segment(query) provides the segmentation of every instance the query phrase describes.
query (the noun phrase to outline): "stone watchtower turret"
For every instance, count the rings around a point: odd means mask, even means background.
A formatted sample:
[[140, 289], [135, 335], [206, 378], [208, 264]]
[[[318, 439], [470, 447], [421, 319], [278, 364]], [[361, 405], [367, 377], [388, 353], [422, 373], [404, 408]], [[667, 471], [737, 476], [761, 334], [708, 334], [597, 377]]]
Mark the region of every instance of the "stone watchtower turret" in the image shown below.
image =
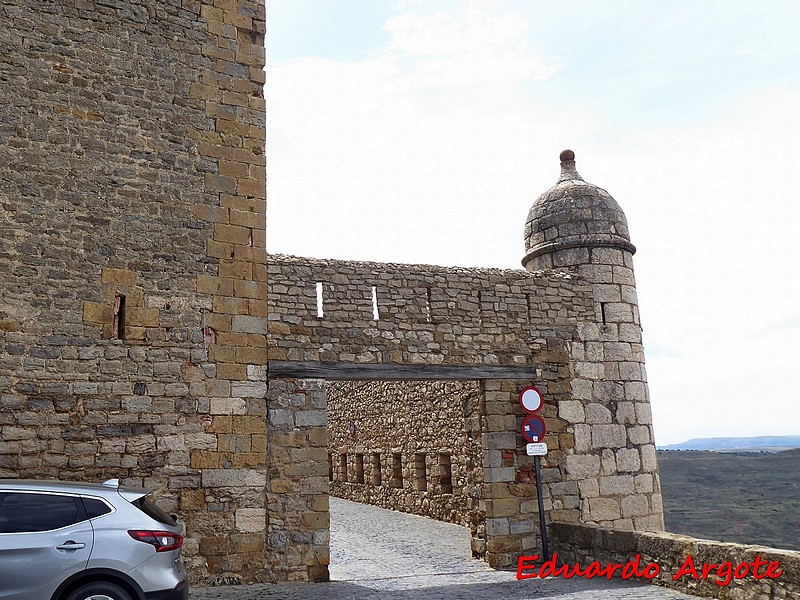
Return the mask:
[[655, 448], [632, 260], [635, 248], [630, 240], [626, 217], [613, 197], [604, 190], [583, 180], [576, 170], [574, 153], [570, 150], [561, 152], [561, 172], [558, 182], [536, 200], [530, 210], [525, 227], [525, 256], [522, 262], [527, 271], [562, 269], [574, 271], [592, 286], [596, 319], [577, 323], [570, 354], [574, 372], [570, 400], [559, 402], [559, 417], [571, 424], [575, 440], [575, 452], [565, 458], [566, 479], [577, 481], [580, 500], [581, 520], [624, 529], [663, 530], [663, 514]]

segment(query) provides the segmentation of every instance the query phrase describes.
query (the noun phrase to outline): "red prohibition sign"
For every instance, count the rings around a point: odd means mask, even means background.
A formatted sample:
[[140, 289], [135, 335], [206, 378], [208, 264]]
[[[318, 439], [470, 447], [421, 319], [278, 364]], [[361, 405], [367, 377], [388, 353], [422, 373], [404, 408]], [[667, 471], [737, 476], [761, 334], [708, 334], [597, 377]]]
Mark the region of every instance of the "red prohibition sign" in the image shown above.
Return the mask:
[[546, 434], [546, 425], [542, 418], [536, 415], [528, 415], [523, 421], [521, 427], [521, 431], [523, 438], [525, 438], [527, 442], [532, 443], [541, 442]]
[[527, 386], [520, 391], [519, 398], [519, 402], [521, 407], [526, 413], [531, 414], [537, 413], [543, 407], [543, 395], [535, 386]]

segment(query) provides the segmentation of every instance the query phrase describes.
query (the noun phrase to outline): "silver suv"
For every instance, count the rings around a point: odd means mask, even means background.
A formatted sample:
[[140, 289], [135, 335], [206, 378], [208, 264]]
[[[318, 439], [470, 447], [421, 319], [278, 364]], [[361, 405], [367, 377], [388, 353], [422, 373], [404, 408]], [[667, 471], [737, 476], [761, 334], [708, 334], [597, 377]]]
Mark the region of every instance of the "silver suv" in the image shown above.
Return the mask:
[[175, 519], [146, 498], [147, 490], [119, 486], [118, 480], [110, 480], [102, 484], [67, 482], [0, 479], [0, 600], [184, 600], [188, 598], [187, 575], [179, 554], [183, 541], [182, 531]]

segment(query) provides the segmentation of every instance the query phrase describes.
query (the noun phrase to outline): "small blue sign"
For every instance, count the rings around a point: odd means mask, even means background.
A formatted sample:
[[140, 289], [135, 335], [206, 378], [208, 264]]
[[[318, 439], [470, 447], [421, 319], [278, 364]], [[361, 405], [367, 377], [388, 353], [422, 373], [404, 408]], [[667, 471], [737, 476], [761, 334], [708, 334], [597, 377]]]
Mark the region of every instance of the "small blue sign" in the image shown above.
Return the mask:
[[542, 418], [536, 415], [528, 415], [523, 421], [521, 427], [521, 432], [526, 441], [529, 442], [534, 443], [542, 441], [547, 431], [545, 423]]

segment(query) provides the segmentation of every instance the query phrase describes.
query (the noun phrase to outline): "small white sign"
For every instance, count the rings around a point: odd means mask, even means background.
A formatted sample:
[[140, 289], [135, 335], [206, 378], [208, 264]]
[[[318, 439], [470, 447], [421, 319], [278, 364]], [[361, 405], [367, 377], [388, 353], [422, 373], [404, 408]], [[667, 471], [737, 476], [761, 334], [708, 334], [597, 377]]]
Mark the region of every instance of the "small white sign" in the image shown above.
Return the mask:
[[543, 402], [543, 398], [540, 391], [537, 388], [530, 386], [523, 389], [520, 394], [520, 403], [524, 411], [528, 413], [536, 413], [542, 408]]
[[526, 444], [526, 451], [528, 456], [543, 456], [547, 454], [547, 444], [542, 442], [537, 443], [530, 443]]

